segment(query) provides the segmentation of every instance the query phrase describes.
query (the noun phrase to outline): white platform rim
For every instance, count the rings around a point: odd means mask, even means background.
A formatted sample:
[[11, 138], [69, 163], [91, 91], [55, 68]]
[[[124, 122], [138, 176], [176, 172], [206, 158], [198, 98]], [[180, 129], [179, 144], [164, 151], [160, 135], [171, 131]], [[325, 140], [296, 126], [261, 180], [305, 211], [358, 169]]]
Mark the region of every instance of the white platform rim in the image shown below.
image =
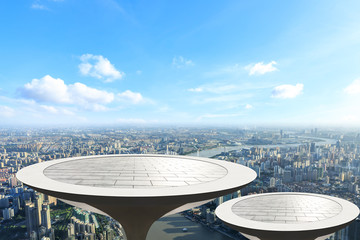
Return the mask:
[[[307, 231], [314, 231], [324, 229], [333, 228], [350, 222], [356, 218], [359, 214], [359, 208], [354, 204], [346, 200], [339, 198], [326, 195], [310, 193], [290, 192], [280, 192], [278, 193], [274, 193], [256, 194], [230, 200], [218, 206], [215, 212], [218, 217], [223, 221], [231, 225], [251, 230], [255, 230], [261, 232], [267, 231], [276, 232], [284, 232]], [[235, 214], [232, 210], [233, 206], [240, 201], [270, 195], [293, 195], [310, 196], [319, 197], [334, 201], [342, 206], [342, 211], [337, 215], [333, 217], [323, 220], [311, 222], [289, 223], [273, 223], [250, 220], [239, 216]]]
[[[249, 168], [242, 165], [224, 161], [198, 157], [178, 155], [135, 154], [116, 154], [112, 155], [101, 155], [67, 158], [48, 161], [31, 165], [20, 170], [16, 175], [17, 178], [26, 185], [39, 189], [60, 193], [77, 195], [96, 196], [119, 197], [160, 197], [183, 196], [211, 193], [218, 192], [239, 188], [250, 183], [257, 177], [256, 172]], [[57, 181], [44, 175], [44, 170], [53, 165], [69, 161], [93, 158], [105, 158], [122, 157], [158, 157], [186, 159], [206, 162], [218, 165], [226, 169], [227, 173], [225, 176], [216, 180], [193, 185], [186, 186], [142, 189], [94, 187], [90, 186], [78, 185]]]

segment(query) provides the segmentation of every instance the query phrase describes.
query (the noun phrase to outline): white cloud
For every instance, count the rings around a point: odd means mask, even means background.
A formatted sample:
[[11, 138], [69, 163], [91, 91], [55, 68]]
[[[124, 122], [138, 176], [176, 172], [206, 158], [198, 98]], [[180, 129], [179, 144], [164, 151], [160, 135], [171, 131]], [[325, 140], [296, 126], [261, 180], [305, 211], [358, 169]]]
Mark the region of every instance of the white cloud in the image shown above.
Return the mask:
[[[25, 84], [23, 88], [20, 89], [20, 92], [23, 97], [33, 100], [37, 102], [43, 102], [61, 104], [72, 104], [84, 107], [84, 108], [97, 110], [101, 108], [102, 104], [106, 104], [111, 103], [114, 99], [114, 94], [109, 92], [89, 87], [84, 84], [78, 83], [66, 85], [63, 80], [54, 78], [48, 75], [40, 79], [34, 79], [29, 83]], [[54, 113], [57, 109], [43, 105], [43, 109], [47, 110]]]
[[240, 90], [240, 87], [235, 85], [219, 85], [217, 86], [209, 87], [206, 89], [208, 92], [215, 93], [224, 93], [235, 92], [236, 90]]
[[209, 78], [216, 77], [226, 75], [228, 79], [229, 77], [238, 79], [239, 74], [243, 73], [244, 71], [244, 67], [239, 64], [236, 63], [236, 64], [220, 67], [214, 69], [208, 72], [205, 72], [204, 75], [206, 77], [211, 77]]
[[43, 10], [47, 10], [49, 9], [45, 6], [41, 4], [37, 3], [33, 3], [31, 6], [32, 9]]
[[285, 99], [290, 98], [294, 98], [300, 94], [302, 93], [303, 87], [305, 85], [301, 84], [292, 85], [284, 84], [286, 85], [281, 85], [274, 88], [272, 92], [272, 97], [275, 98], [281, 98]]
[[112, 82], [115, 80], [123, 78], [125, 74], [124, 72], [121, 72], [116, 69], [113, 64], [111, 64], [109, 60], [101, 55], [84, 54], [79, 58], [82, 62], [79, 66], [80, 73], [85, 76], [89, 76], [104, 80], [106, 82]]
[[194, 62], [193, 64], [192, 60], [185, 59], [184, 57], [180, 56], [178, 57], [174, 57], [172, 61], [172, 65], [177, 68], [182, 68], [192, 66], [194, 66]]
[[7, 106], [0, 106], [0, 116], [3, 117], [7, 117], [9, 118], [14, 116], [15, 115], [15, 111], [14, 109]]
[[245, 109], [250, 109], [254, 107], [250, 104], [246, 104], [245, 107]]
[[63, 109], [60, 109], [61, 114], [70, 116], [74, 116], [76, 114], [74, 112], [65, 108], [61, 108]]
[[192, 88], [188, 89], [188, 91], [193, 92], [206, 92], [219, 94], [226, 93], [235, 92], [242, 89], [238, 86], [231, 84], [226, 85], [222, 84], [212, 84], [210, 85], [204, 85], [196, 88]]
[[197, 99], [192, 102], [195, 104], [199, 104], [218, 103], [227, 103], [231, 102], [235, 103], [241, 101], [245, 99], [248, 99], [254, 96], [250, 93], [245, 93], [243, 94], [234, 94], [218, 95], [215, 97], [210, 97], [204, 98], [204, 97]]
[[74, 103], [86, 104], [87, 103], [97, 103], [106, 104], [111, 103], [114, 99], [114, 95], [115, 94], [89, 87], [84, 84], [80, 83], [76, 83], [72, 85], [69, 85], [69, 91], [68, 91]]
[[141, 94], [139, 93], [133, 92], [129, 90], [127, 90], [123, 92], [118, 94], [117, 95], [119, 101], [126, 102], [134, 104], [137, 104], [145, 102], [145, 100]]
[[[53, 114], [58, 114], [70, 116], [74, 116], [75, 114], [74, 112], [66, 108], [62, 107], [58, 107], [47, 105], [38, 105], [38, 110], [39, 112], [43, 112]], [[35, 110], [34, 108], [37, 108], [36, 104], [31, 107]]]
[[193, 92], [202, 92], [205, 90], [201, 87], [196, 87], [198, 88], [192, 88], [188, 89], [188, 91]]
[[161, 113], [170, 112], [168, 111], [173, 110], [167, 105], [163, 105], [165, 106], [162, 106], [158, 108], [158, 112], [163, 112]]
[[69, 94], [68, 87], [63, 80], [54, 78], [49, 75], [47, 75], [40, 79], [34, 79], [29, 83], [25, 84], [23, 88], [20, 89], [22, 96], [31, 99], [42, 102], [65, 103], [71, 103], [72, 101]]
[[26, 109], [30, 112], [43, 112], [56, 114], [56, 113], [60, 114], [69, 115], [75, 115], [73, 109], [64, 107], [52, 106], [42, 104], [38, 104], [35, 100], [31, 99], [14, 98], [10, 98], [2, 96], [0, 96], [0, 99], [4, 101], [9, 102], [12, 104], [17, 105], [16, 109], [21, 109], [22, 113], [24, 109]]
[[41, 108], [46, 111], [50, 113], [54, 114], [58, 113], [58, 110], [53, 106], [44, 105], [40, 105]]
[[348, 95], [353, 95], [360, 94], [360, 79], [357, 79], [355, 80], [348, 86], [344, 89], [345, 93], [350, 94]]
[[251, 64], [245, 67], [245, 69], [249, 71], [249, 75], [262, 75], [266, 73], [271, 72], [278, 70], [277, 68], [272, 65], [274, 65], [278, 64], [274, 61], [272, 61], [267, 64], [265, 64], [262, 62], [257, 63], [255, 64]]
[[86, 109], [91, 110], [97, 112], [102, 112], [111, 110], [107, 107], [101, 104], [94, 104], [86, 106]]

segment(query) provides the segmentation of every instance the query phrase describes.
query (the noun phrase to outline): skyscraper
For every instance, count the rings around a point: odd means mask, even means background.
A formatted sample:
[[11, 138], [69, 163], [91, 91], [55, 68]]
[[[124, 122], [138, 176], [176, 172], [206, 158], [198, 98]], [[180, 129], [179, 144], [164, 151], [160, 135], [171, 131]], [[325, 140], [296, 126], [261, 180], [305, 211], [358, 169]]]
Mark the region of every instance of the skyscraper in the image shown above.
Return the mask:
[[47, 232], [51, 229], [51, 225], [50, 210], [48, 202], [44, 202], [46, 203], [43, 203], [41, 213], [41, 220], [42, 224], [41, 225], [45, 227], [47, 231]]
[[39, 226], [37, 218], [37, 210], [33, 202], [26, 202], [25, 205], [25, 212], [26, 220], [27, 232], [30, 237], [33, 231], [34, 233], [35, 231], [35, 235]]
[[36, 216], [37, 226], [41, 226], [41, 212], [43, 201], [43, 194], [42, 194], [38, 192], [36, 192], [35, 195], [34, 204], [35, 202], [35, 206], [37, 213], [36, 211]]

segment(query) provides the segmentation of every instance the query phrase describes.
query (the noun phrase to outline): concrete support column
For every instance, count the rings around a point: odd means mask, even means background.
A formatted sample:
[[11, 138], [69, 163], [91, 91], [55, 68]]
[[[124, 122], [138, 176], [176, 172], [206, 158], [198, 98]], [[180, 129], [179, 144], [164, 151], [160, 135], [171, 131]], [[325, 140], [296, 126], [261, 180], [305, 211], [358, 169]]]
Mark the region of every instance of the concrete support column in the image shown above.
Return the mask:
[[173, 209], [180, 207], [182, 205], [155, 205], [151, 206], [145, 205], [146, 206], [138, 205], [125, 206], [117, 205], [103, 205], [97, 204], [93, 206], [108, 214], [111, 217], [118, 221], [124, 228], [127, 240], [145, 240], [148, 232], [152, 224], [158, 219]]

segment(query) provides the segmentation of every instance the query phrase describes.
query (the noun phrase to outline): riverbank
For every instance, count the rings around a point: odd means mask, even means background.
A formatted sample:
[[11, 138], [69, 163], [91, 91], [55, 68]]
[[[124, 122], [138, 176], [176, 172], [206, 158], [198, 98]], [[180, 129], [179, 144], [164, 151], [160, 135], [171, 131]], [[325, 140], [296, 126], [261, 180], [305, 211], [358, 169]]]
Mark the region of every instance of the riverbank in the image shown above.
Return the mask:
[[[248, 145], [228, 146], [223, 146], [210, 149], [201, 150], [199, 153], [200, 158], [201, 157], [205, 157], [210, 158], [219, 154], [222, 152], [227, 151], [240, 150], [246, 148], [256, 147], [261, 148], [274, 148], [278, 147], [282, 148], [297, 147], [300, 145], [306, 144], [304, 141], [310, 140], [310, 139], [314, 141], [314, 143], [316, 139], [316, 145], [319, 146], [335, 144], [337, 140], [333, 139], [322, 138], [302, 137], [299, 138], [304, 140], [302, 142], [296, 143], [285, 144], [267, 145]], [[199, 154], [196, 152], [188, 155], [192, 156], [196, 156]]]
[[[213, 230], [199, 223], [194, 222], [190, 220], [179, 214], [175, 214], [170, 216], [164, 217], [155, 222], [150, 229], [147, 236], [146, 240], [200, 240], [234, 240], [227, 236]], [[183, 228], [187, 228], [187, 232], [183, 232]]]

